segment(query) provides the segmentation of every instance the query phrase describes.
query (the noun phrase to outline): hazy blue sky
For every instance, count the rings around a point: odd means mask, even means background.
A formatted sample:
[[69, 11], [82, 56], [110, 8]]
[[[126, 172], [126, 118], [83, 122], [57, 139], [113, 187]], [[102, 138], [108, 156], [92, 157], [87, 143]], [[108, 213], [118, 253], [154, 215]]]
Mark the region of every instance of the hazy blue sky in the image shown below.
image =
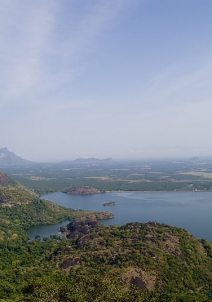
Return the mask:
[[0, 131], [1, 147], [6, 147], [23, 158], [36, 161], [74, 159], [80, 157], [114, 158], [173, 157], [183, 156], [187, 157], [212, 155], [212, 141], [211, 136], [212, 116], [212, 0], [48, 0], [0, 0], [0, 118], [1, 124]]

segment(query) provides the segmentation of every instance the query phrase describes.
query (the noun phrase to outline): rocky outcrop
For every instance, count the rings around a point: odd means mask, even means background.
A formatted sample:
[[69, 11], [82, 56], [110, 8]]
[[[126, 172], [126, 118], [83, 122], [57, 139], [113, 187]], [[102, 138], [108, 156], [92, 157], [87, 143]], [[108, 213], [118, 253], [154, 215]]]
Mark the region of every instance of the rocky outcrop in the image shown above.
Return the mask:
[[105, 203], [104, 202], [103, 206], [111, 206], [115, 205], [115, 202], [110, 201]]
[[135, 222], [132, 222], [128, 223], [122, 227], [126, 230], [133, 230], [131, 229], [136, 230], [140, 230], [141, 228], [141, 223]]
[[76, 231], [76, 230], [83, 234], [87, 234], [91, 228], [96, 228], [101, 224], [96, 220], [90, 220], [88, 219], [84, 221], [78, 220], [76, 220], [72, 222], [67, 225], [67, 230], [69, 230], [71, 232]]
[[73, 258], [68, 258], [58, 264], [59, 268], [62, 269], [66, 269], [70, 267], [75, 266], [79, 264], [80, 264], [80, 262], [81, 258], [79, 257], [75, 257]]
[[72, 194], [78, 195], [77, 194], [81, 195], [94, 194], [98, 194], [103, 192], [99, 190], [98, 189], [87, 186], [82, 186], [80, 187], [75, 187], [67, 188], [62, 190], [63, 193]]
[[160, 224], [156, 222], [148, 222], [145, 226], [145, 228], [147, 232], [143, 239], [144, 244], [145, 243], [149, 243], [156, 246], [161, 248], [162, 250], [167, 252], [180, 258], [184, 257], [183, 256], [182, 253], [180, 249], [180, 245], [179, 238], [173, 234], [172, 233], [169, 228], [165, 228], [165, 232], [164, 230], [160, 235], [159, 228]]
[[134, 285], [144, 290], [153, 290], [155, 287], [156, 281], [156, 277], [154, 272], [149, 271], [147, 272], [141, 269], [137, 268], [128, 268], [127, 272], [124, 273], [121, 278], [123, 282], [127, 284], [128, 286], [130, 285]]
[[15, 154], [16, 153], [11, 152], [6, 148], [1, 148], [0, 151], [0, 164], [7, 165], [12, 165], [16, 164], [15, 165], [30, 163], [30, 161], [26, 160], [23, 159]]
[[5, 195], [4, 197], [1, 193], [0, 196], [0, 203], [5, 204], [7, 203], [7, 199], [5, 197]]
[[84, 220], [76, 220], [70, 223], [66, 226], [67, 232], [66, 237], [69, 239], [80, 238], [85, 235], [89, 233], [94, 229], [98, 228], [100, 225], [99, 221], [97, 220], [86, 219]]
[[[79, 238], [78, 239], [76, 243], [77, 243], [77, 247], [78, 249], [82, 249], [87, 245], [90, 243], [92, 243], [92, 247], [95, 248], [98, 246], [98, 236], [96, 236], [93, 234], [88, 234]], [[94, 240], [97, 239], [96, 241]]]
[[[181, 277], [182, 281], [184, 277], [183, 272], [185, 265], [191, 276], [194, 268], [198, 262], [198, 269], [202, 270], [200, 263], [208, 265], [207, 254], [202, 244], [193, 236], [184, 230], [155, 222], [142, 223], [132, 222], [120, 227], [116, 226], [107, 227], [99, 226], [97, 221], [89, 220], [84, 221], [75, 221], [69, 225], [69, 238], [73, 238], [68, 245], [67, 249], [60, 250], [54, 255], [59, 267], [64, 273], [68, 275], [72, 272], [74, 274], [83, 267], [88, 272], [88, 276], [94, 272], [94, 268], [102, 269], [102, 272], [106, 272], [106, 276], [114, 276], [123, 283], [126, 291], [132, 284], [145, 291], [151, 291], [155, 289], [163, 289], [169, 283], [178, 286], [182, 284], [178, 279], [178, 273]], [[212, 247], [210, 243], [204, 242], [206, 249], [211, 254]], [[197, 281], [197, 289], [204, 285], [205, 276], [201, 282]], [[210, 270], [206, 269], [205, 277]], [[173, 277], [177, 279], [171, 281]]]
[[182, 252], [180, 250], [180, 245], [179, 238], [176, 236], [167, 232], [165, 232], [162, 238], [162, 249], [167, 252], [176, 256], [180, 258], [182, 258]]

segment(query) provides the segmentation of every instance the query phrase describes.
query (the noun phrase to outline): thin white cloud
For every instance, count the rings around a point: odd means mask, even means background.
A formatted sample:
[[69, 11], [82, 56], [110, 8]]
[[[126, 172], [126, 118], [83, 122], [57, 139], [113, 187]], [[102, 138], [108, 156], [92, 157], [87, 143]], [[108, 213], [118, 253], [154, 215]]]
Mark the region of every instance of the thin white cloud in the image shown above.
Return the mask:
[[195, 70], [186, 65], [186, 61], [180, 64], [173, 65], [161, 72], [156, 76], [147, 84], [145, 89], [146, 91], [143, 97], [142, 97], [146, 102], [150, 104], [154, 103], [157, 107], [162, 105], [171, 106], [176, 104], [180, 104], [186, 102], [201, 102], [208, 99], [208, 98], [212, 98], [212, 88], [211, 84], [212, 80], [212, 64], [211, 57], [205, 58], [205, 62]]
[[[67, 95], [61, 95], [61, 91], [65, 90], [81, 73], [84, 67], [80, 60], [95, 49], [95, 41], [102, 32], [110, 26], [119, 11], [127, 4], [129, 4], [129, 0], [121, 1], [92, 1], [88, 8], [76, 15], [74, 9], [74, 2], [52, 1], [48, 0], [42, 1], [17, 1], [9, 0], [6, 2], [0, 0], [0, 50], [1, 78], [0, 92], [1, 104], [13, 101], [18, 102], [30, 102], [40, 104], [50, 101], [55, 103], [59, 101], [67, 104]], [[65, 19], [61, 19], [61, 12], [67, 6], [69, 11]], [[73, 101], [69, 98], [69, 102]]]
[[36, 7], [35, 2], [19, 1], [8, 1], [6, 6], [1, 3], [0, 17], [1, 21], [1, 37], [0, 44], [1, 52], [0, 61], [2, 69], [1, 70], [1, 89], [2, 99], [9, 100], [16, 98], [17, 102], [19, 97], [27, 97], [29, 98], [32, 92], [31, 89], [39, 88], [39, 84], [42, 83], [42, 59], [51, 29], [52, 16], [53, 6], [51, 5], [51, 1], [42, 2], [38, 0]]
[[[212, 67], [211, 58], [200, 55], [197, 63], [194, 58], [188, 62], [188, 52], [180, 63], [175, 61], [172, 65], [162, 71], [157, 70], [170, 62], [161, 54], [162, 63], [152, 67], [147, 44], [140, 45], [139, 41], [148, 40], [153, 31], [148, 29], [144, 35], [145, 25], [139, 18], [139, 13], [129, 17], [128, 9], [144, 1], [134, 0], [93, 0], [85, 1], [63, 0], [39, 0], [35, 1], [21, 0], [0, 0], [0, 117], [2, 125], [0, 135], [4, 140], [4, 145], [15, 151], [14, 146], [19, 146], [23, 149], [26, 144], [41, 153], [37, 146], [38, 140], [45, 147], [46, 157], [53, 149], [61, 151], [61, 147], [72, 150], [72, 143], [68, 140], [69, 135], [74, 138], [74, 148], [80, 152], [91, 152], [107, 153], [110, 149], [117, 153], [127, 150], [157, 150], [162, 146], [167, 149], [185, 148], [187, 143], [191, 148], [198, 148], [197, 135], [199, 143], [208, 150], [211, 146], [208, 138], [210, 134], [210, 120], [212, 89]], [[147, 15], [152, 19], [152, 13], [146, 4]], [[155, 56], [153, 62], [157, 61], [160, 56]], [[157, 20], [150, 21], [157, 26]], [[139, 84], [139, 75], [142, 80], [142, 85]], [[150, 63], [147, 77], [144, 71], [148, 69]], [[182, 28], [178, 28], [180, 36]], [[99, 43], [104, 40], [103, 46]], [[4, 134], [7, 127], [7, 135]], [[45, 142], [51, 142], [51, 146]]]

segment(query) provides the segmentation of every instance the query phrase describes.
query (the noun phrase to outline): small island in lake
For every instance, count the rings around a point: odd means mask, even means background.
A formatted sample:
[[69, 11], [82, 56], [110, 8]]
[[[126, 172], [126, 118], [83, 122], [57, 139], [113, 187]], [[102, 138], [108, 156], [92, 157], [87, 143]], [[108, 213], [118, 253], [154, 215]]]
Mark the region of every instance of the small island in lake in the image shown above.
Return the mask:
[[105, 203], [104, 202], [103, 206], [111, 206], [115, 205], [115, 202], [110, 201]]
[[98, 189], [87, 186], [82, 186], [78, 187], [72, 187], [66, 188], [62, 190], [61, 191], [61, 192], [69, 194], [74, 194], [78, 195], [76, 194], [83, 195], [92, 194], [96, 194], [103, 193], [103, 191], [98, 190]]

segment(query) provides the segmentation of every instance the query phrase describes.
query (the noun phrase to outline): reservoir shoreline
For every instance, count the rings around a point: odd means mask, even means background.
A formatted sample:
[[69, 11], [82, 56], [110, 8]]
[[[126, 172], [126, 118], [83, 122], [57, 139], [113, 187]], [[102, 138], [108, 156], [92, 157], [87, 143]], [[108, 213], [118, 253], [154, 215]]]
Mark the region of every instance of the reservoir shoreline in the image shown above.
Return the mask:
[[111, 200], [115, 202], [114, 206], [109, 208], [108, 211], [115, 215], [115, 218], [107, 220], [101, 220], [101, 223], [105, 225], [115, 224], [122, 225], [131, 222], [144, 222], [153, 221], [187, 229], [192, 234], [198, 238], [203, 238], [212, 241], [212, 232], [210, 232], [212, 225], [211, 215], [212, 211], [212, 191], [188, 191], [184, 192], [180, 191], [171, 192], [165, 191], [156, 191], [152, 192], [142, 191], [110, 191], [103, 194], [81, 195], [75, 195], [58, 192], [48, 194], [41, 196], [42, 199], [46, 199], [63, 206], [75, 209], [103, 211], [105, 208], [101, 205]]

